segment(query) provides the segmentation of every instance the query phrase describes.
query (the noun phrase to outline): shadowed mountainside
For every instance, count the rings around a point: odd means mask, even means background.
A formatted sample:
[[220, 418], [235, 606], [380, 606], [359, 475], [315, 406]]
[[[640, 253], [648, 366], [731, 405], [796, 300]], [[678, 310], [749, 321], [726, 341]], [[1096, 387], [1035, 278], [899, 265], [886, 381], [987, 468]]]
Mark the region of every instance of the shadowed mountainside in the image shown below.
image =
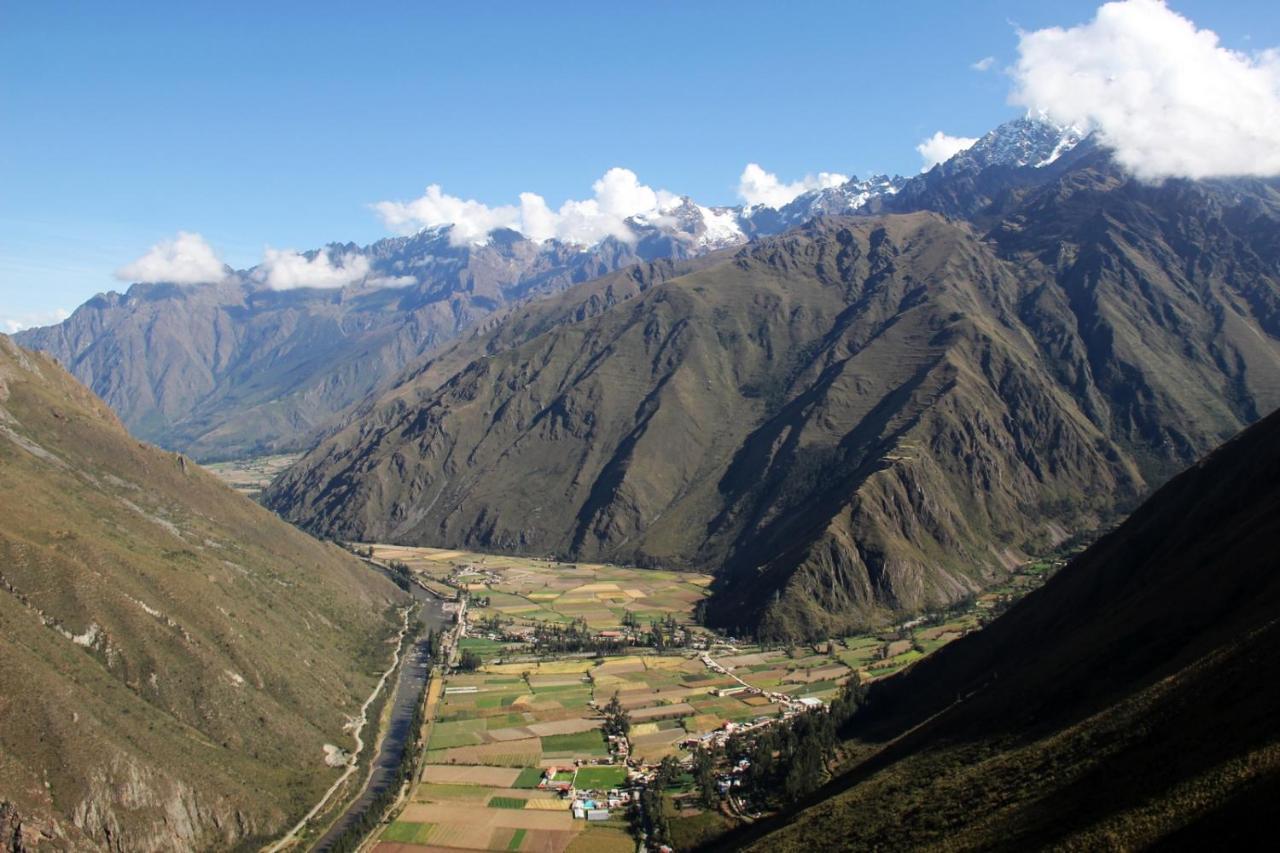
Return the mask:
[[337, 776], [324, 762], [323, 744], [350, 745], [345, 729], [391, 657], [387, 643], [400, 624], [392, 609], [405, 601], [399, 589], [336, 547], [313, 540], [225, 486], [187, 459], [140, 443], [129, 436], [107, 407], [47, 356], [23, 350], [0, 335], [0, 805], [6, 836], [69, 849], [155, 850], [226, 849], [263, 841], [300, 816]]
[[1269, 832], [1280, 785], [1280, 736], [1273, 725], [1280, 711], [1280, 576], [1280, 417], [1279, 412], [1257, 424], [1166, 485], [1127, 520], [986, 629], [947, 646], [902, 674], [876, 685], [850, 727], [855, 747], [879, 750], [818, 794], [825, 801], [767, 826], [723, 842], [762, 850], [861, 849], [1200, 849], [1255, 846]]

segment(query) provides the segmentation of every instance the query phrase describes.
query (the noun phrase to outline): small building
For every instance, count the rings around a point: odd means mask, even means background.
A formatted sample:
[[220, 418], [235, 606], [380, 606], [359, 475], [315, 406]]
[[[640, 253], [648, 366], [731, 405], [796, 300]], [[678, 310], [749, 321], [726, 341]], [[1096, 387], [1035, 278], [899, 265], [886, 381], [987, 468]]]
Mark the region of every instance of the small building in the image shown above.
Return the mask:
[[807, 709], [820, 709], [825, 707], [825, 703], [820, 699], [816, 697], [802, 697], [797, 701]]
[[610, 813], [607, 808], [599, 808], [586, 811], [586, 819], [589, 821], [604, 821], [609, 819]]

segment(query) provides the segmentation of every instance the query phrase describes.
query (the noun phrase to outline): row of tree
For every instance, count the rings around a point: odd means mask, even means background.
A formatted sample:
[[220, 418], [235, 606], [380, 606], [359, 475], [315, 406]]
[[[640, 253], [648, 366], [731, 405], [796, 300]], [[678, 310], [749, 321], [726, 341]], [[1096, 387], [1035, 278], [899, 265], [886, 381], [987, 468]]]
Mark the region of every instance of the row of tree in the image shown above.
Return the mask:
[[865, 698], [867, 688], [851, 680], [828, 707], [799, 714], [782, 724], [730, 736], [725, 743], [725, 755], [735, 762], [745, 757], [749, 764], [741, 775], [740, 796], [759, 809], [770, 809], [790, 805], [811, 793], [826, 781], [830, 764], [835, 760], [840, 741], [839, 732]]
[[647, 836], [650, 847], [671, 843], [670, 824], [663, 793], [678, 784], [683, 772], [679, 761], [673, 756], [666, 756], [661, 761], [652, 782], [642, 789], [637, 807], [631, 815], [634, 830]]

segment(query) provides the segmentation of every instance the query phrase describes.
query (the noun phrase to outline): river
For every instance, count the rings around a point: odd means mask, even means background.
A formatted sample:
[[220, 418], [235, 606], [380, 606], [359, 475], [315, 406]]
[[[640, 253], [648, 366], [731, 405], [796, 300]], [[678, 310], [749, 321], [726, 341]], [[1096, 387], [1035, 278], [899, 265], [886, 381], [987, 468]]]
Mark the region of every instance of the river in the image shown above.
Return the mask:
[[[422, 700], [430, 668], [430, 657], [427, 652], [425, 636], [420, 636], [408, 652], [400, 670], [388, 727], [374, 760], [372, 773], [360, 795], [311, 848], [316, 853], [328, 853], [347, 827], [359, 820], [382, 792], [395, 783], [416, 708]], [[410, 591], [421, 606], [417, 617], [432, 631], [439, 631], [452, 623], [452, 617], [443, 611], [442, 601], [416, 585], [411, 585]]]

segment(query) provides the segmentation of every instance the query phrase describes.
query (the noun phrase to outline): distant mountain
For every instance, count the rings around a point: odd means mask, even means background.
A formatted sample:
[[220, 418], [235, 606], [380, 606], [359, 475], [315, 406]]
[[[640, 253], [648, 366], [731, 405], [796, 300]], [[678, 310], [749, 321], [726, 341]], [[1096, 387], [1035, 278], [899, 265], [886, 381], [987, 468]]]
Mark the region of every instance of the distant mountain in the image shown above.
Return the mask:
[[[1185, 464], [1280, 403], [1280, 198], [1273, 185], [1256, 182], [1142, 184], [1129, 179], [1091, 143], [1041, 166], [1059, 144], [1047, 137], [1001, 194], [964, 221], [929, 213], [817, 220], [804, 228], [710, 256], [692, 273], [622, 282], [593, 283], [527, 306], [415, 368], [271, 486], [265, 499], [287, 518], [324, 535], [707, 569], [719, 574], [708, 614], [713, 623], [779, 638], [831, 634], [954, 601], [989, 585], [1016, 562], [1113, 517]], [[985, 185], [1001, 164], [954, 178]], [[948, 197], [932, 172], [920, 179]]]
[[867, 200], [867, 212], [907, 212], [929, 210], [960, 218], [974, 218], [986, 213], [1000, 213], [999, 202], [1006, 201], [1020, 190], [1041, 185], [1081, 158], [1098, 152], [1093, 138], [1084, 138], [1074, 127], [1061, 127], [1031, 118], [1022, 118], [1004, 124], [983, 136], [972, 146], [926, 172], [907, 181], [894, 193], [881, 194]]
[[277, 291], [259, 282], [250, 269], [213, 286], [135, 285], [125, 293], [96, 296], [60, 325], [19, 333], [18, 342], [53, 355], [108, 402], [137, 436], [208, 459], [299, 448], [330, 416], [363, 398], [414, 358], [505, 305], [585, 281], [640, 260], [644, 253], [680, 257], [686, 245], [651, 232], [633, 246], [610, 238], [587, 252], [557, 243], [538, 245], [512, 232], [496, 232], [484, 246], [452, 246], [446, 228], [383, 241], [366, 248], [335, 245], [324, 250], [335, 257], [357, 251], [369, 260], [371, 271], [366, 282], [338, 290], [308, 289]]
[[1123, 524], [985, 629], [947, 646], [906, 672], [876, 685], [847, 733], [858, 762], [812, 799], [822, 801], [724, 841], [725, 846], [772, 851], [827, 849], [1249, 849], [1267, 845], [1280, 788], [1280, 754], [1275, 723], [1280, 717], [1280, 478], [1280, 412], [1252, 427], [1162, 488]]
[[433, 349], [504, 307], [548, 295], [638, 262], [693, 257], [792, 229], [817, 216], [851, 214], [864, 209], [932, 209], [954, 214], [974, 207], [973, 202], [942, 204], [932, 190], [934, 180], [955, 178], [953, 173], [1002, 167], [1006, 171], [1053, 162], [1079, 136], [1037, 121], [1019, 120], [998, 128], [969, 150], [923, 176], [908, 179], [877, 176], [803, 194], [783, 206], [707, 207], [686, 198], [655, 216], [628, 220], [632, 241], [610, 238], [591, 246], [533, 242], [512, 231], [494, 231], [483, 244], [453, 245], [447, 226], [367, 245], [333, 244], [321, 250], [332, 258], [353, 254], [369, 260], [369, 276], [344, 289], [275, 291], [258, 282], [257, 269], [234, 272], [221, 284], [204, 286], [134, 285], [125, 292], [97, 295], [58, 325], [19, 333], [17, 342], [52, 354], [111, 405], [135, 435], [207, 460], [308, 447], [336, 415], [347, 410]]
[[157, 851], [255, 848], [303, 815], [340, 772], [325, 765], [324, 744], [350, 745], [346, 726], [374, 685], [374, 673], [389, 663], [402, 592], [336, 547], [315, 541], [225, 486], [187, 459], [137, 442], [103, 403], [46, 356], [21, 349], [0, 334], [0, 850], [40, 849]]
[[128, 427], [142, 438], [207, 459], [303, 448], [329, 418], [360, 400], [426, 352], [503, 307], [556, 292], [635, 263], [665, 258], [680, 259], [744, 243], [750, 236], [780, 231], [821, 212], [850, 212], [875, 193], [892, 191], [902, 181], [879, 178], [807, 195], [778, 210], [704, 207], [687, 198], [652, 219], [630, 219], [631, 242], [610, 237], [588, 248], [551, 241], [539, 244], [511, 231], [496, 231], [483, 244], [453, 245], [447, 226], [380, 241], [366, 247], [336, 244], [321, 250], [333, 258], [354, 254], [369, 260], [370, 272], [364, 280], [339, 290], [307, 289], [276, 291], [259, 282], [254, 270], [238, 271], [219, 284], [198, 286], [136, 284], [126, 292], [97, 295], [58, 325], [19, 333], [18, 343], [53, 354], [118, 412]]

